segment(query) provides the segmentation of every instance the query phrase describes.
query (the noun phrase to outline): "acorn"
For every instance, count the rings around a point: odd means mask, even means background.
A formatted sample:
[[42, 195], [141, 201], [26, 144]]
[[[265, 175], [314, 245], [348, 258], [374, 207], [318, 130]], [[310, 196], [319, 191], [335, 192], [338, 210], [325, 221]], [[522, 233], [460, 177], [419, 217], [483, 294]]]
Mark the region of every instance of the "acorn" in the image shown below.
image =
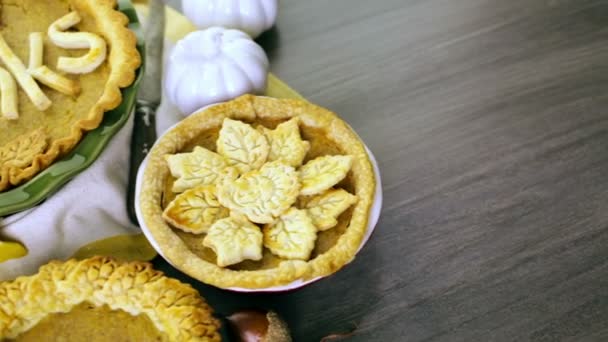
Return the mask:
[[243, 310], [234, 313], [226, 318], [230, 327], [235, 341], [248, 342], [291, 342], [292, 340], [287, 324], [273, 311], [266, 312], [257, 310]]

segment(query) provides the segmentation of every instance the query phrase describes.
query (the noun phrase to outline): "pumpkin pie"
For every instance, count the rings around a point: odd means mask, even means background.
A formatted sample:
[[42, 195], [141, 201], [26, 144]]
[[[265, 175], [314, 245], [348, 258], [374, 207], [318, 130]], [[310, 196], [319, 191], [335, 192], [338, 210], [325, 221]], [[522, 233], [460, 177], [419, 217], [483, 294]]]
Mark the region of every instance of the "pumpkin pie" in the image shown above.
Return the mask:
[[140, 57], [136, 48], [136, 35], [127, 28], [128, 18], [118, 10], [116, 0], [0, 0], [0, 132], [0, 191], [18, 185], [31, 178], [73, 148], [86, 132], [99, 127], [105, 112], [118, 106], [122, 102], [120, 89], [131, 84], [135, 78], [135, 72], [140, 64]]
[[219, 321], [212, 316], [212, 310], [195, 289], [188, 285], [167, 277], [161, 272], [153, 269], [149, 263], [139, 262], [123, 262], [107, 257], [95, 257], [82, 260], [54, 261], [41, 267], [36, 275], [20, 277], [13, 281], [0, 282], [0, 340], [29, 341], [57, 340], [66, 341], [220, 341]]
[[142, 177], [138, 201], [140, 222], [148, 229], [164, 257], [184, 272], [204, 282], [223, 288], [234, 287], [256, 289], [285, 285], [298, 279], [306, 280], [333, 273], [353, 259], [366, 232], [376, 184], [373, 170], [364, 145], [354, 131], [334, 113], [305, 101], [245, 95], [236, 99], [206, 108], [186, 118], [160, 138], [150, 152]]

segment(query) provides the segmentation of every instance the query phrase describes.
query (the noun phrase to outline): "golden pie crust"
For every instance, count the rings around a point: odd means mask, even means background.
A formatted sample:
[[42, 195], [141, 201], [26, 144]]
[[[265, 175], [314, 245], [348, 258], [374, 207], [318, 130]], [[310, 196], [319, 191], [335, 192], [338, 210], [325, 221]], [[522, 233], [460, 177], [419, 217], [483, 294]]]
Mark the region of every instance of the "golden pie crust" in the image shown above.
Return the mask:
[[136, 48], [136, 35], [127, 28], [128, 18], [116, 9], [117, 0], [22, 0], [18, 1], [0, 0], [0, 32], [15, 54], [27, 65], [29, 55], [29, 46], [28, 37], [31, 32], [44, 32], [44, 64], [55, 70], [58, 56], [82, 56], [87, 50], [68, 50], [58, 47], [51, 43], [46, 35], [48, 27], [56, 20], [74, 10], [80, 14], [82, 21], [76, 25], [76, 29], [94, 33], [103, 37], [108, 46], [108, 54], [104, 63], [91, 73], [65, 76], [78, 81], [82, 91], [75, 97], [62, 94], [39, 83], [42, 90], [52, 102], [52, 106], [43, 112], [38, 110], [19, 86], [18, 95], [19, 118], [15, 120], [0, 119], [0, 192], [26, 181], [48, 166], [59, 157], [70, 151], [81, 139], [84, 133], [98, 127], [103, 118], [104, 112], [115, 108], [123, 101], [120, 89], [128, 86], [135, 80], [135, 70], [140, 66], [140, 56]]
[[[368, 220], [376, 184], [372, 166], [363, 143], [352, 129], [335, 114], [325, 109], [302, 100], [278, 99], [248, 95], [244, 95], [236, 99], [209, 107], [186, 118], [158, 140], [149, 155], [147, 165], [144, 171], [139, 199], [141, 217], [159, 246], [164, 257], [187, 274], [209, 284], [222, 288], [237, 287], [255, 289], [284, 285], [299, 279], [305, 280], [333, 273], [353, 260], [367, 229]], [[304, 162], [325, 155], [348, 155], [352, 157], [352, 166], [346, 177], [337, 185], [357, 197], [357, 202], [339, 216], [337, 227], [319, 232], [315, 247], [309, 261], [281, 259], [265, 249], [263, 257], [260, 261], [248, 260], [227, 268], [217, 267], [214, 252], [202, 244], [205, 235], [194, 235], [174, 228], [164, 220], [162, 215], [164, 208], [175, 195], [171, 190], [174, 180], [165, 159], [167, 155], [192, 151], [197, 145], [216, 152], [216, 142], [225, 117], [272, 129], [294, 117], [298, 118], [302, 137], [311, 144]]]
[[[86, 320], [83, 324], [94, 329], [96, 324], [103, 325], [110, 315], [117, 315], [119, 320], [128, 321], [136, 317], [145, 319], [143, 327], [152, 327], [156, 330], [145, 334], [141, 331], [130, 331], [141, 336], [157, 336], [164, 341], [219, 341], [219, 321], [212, 316], [212, 310], [195, 289], [188, 285], [167, 277], [161, 272], [153, 269], [151, 264], [143, 262], [122, 262], [106, 257], [94, 257], [82, 260], [54, 261], [41, 267], [38, 273], [32, 276], [20, 277], [13, 281], [0, 282], [0, 340], [9, 339], [26, 340], [30, 331], [48, 331], [49, 320], [56, 320], [60, 327], [73, 333], [80, 331], [87, 334], [91, 332], [75, 324], [66, 323], [65, 314], [73, 311], [77, 314], [86, 315]], [[125, 324], [124, 331], [118, 332], [121, 339], [128, 338], [129, 326]], [[82, 341], [83, 336], [69, 336], [74, 339]], [[92, 340], [98, 340], [102, 337], [98, 336]]]

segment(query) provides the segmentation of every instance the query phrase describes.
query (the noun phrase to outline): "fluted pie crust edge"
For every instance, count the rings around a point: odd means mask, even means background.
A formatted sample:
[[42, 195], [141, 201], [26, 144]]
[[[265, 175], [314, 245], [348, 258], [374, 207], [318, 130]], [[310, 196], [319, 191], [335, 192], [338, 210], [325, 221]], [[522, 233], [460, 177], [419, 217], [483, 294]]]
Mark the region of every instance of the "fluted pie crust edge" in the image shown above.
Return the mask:
[[[163, 136], [151, 150], [144, 173], [139, 198], [140, 212], [146, 226], [159, 246], [163, 255], [171, 263], [196, 279], [221, 288], [239, 288], [260, 289], [287, 284], [299, 279], [306, 280], [331, 274], [353, 260], [367, 229], [369, 212], [371, 208], [376, 184], [372, 166], [364, 145], [350, 126], [331, 111], [302, 100], [280, 99], [249, 95], [244, 95], [236, 99], [208, 107], [186, 118]], [[302, 126], [310, 127], [320, 131], [353, 158], [351, 171], [355, 194], [359, 198], [353, 208], [349, 226], [330, 249], [308, 261], [294, 260], [283, 260], [277, 267], [258, 270], [236, 270], [220, 267], [201, 258], [191, 251], [162, 216], [163, 209], [161, 204], [166, 181], [171, 175], [164, 156], [182, 151], [200, 132], [220, 126], [226, 117], [255, 123], [256, 118], [266, 120], [287, 120], [293, 117], [298, 117]]]
[[[15, 162], [0, 160], [0, 191], [4, 191], [10, 187], [18, 185], [28, 180], [47, 167], [59, 157], [72, 150], [75, 145], [80, 141], [84, 133], [98, 127], [102, 121], [105, 112], [116, 108], [122, 101], [121, 89], [130, 85], [135, 79], [135, 72], [142, 62], [136, 46], [137, 37], [127, 26], [129, 21], [126, 15], [116, 9], [118, 0], [70, 0], [72, 6], [85, 11], [95, 19], [102, 34], [110, 47], [110, 51], [105, 62], [110, 65], [111, 71], [105, 84], [103, 93], [96, 103], [89, 109], [86, 118], [75, 122], [71, 128], [69, 135], [62, 138], [51, 141], [48, 147], [42, 152], [34, 148], [40, 145], [40, 141], [31, 142], [32, 136], [42, 139], [47, 139], [43, 134], [25, 134], [17, 138], [15, 143], [21, 145], [26, 144], [31, 145], [33, 149], [25, 149], [20, 156], [16, 156]], [[0, 157], [4, 154], [9, 155], [15, 144], [8, 144], [0, 147]], [[25, 159], [28, 163], [22, 163]]]
[[107, 257], [95, 257], [83, 260], [53, 261], [41, 267], [36, 275], [20, 277], [13, 281], [0, 282], [0, 339], [15, 338], [30, 329], [47, 316], [54, 313], [65, 313], [82, 303], [90, 303], [99, 306], [107, 305], [113, 310], [121, 310], [134, 315], [145, 314], [158, 330], [166, 334], [171, 341], [220, 341], [219, 331], [219, 321], [212, 316], [212, 310], [194, 288], [177, 280], [164, 276], [162, 272], [153, 269], [151, 264], [144, 262], [123, 262]]

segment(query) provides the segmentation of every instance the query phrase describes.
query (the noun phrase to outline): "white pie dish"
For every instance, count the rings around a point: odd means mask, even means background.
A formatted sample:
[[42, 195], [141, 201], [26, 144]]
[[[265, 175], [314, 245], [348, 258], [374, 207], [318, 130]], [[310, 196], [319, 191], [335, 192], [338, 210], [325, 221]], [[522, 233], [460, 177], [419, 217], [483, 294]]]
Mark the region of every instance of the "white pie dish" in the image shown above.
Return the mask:
[[[366, 148], [369, 159], [374, 172], [376, 186], [372, 205], [369, 212], [367, 228], [361, 239], [357, 252], [362, 248], [369, 239], [377, 223], [380, 214], [382, 203], [382, 191], [379, 171], [377, 163], [371, 152]], [[142, 230], [154, 248], [175, 268], [187, 274], [180, 266], [172, 263], [168, 257], [164, 254], [163, 249], [155, 239], [151, 230], [146, 225], [146, 220], [142, 212], [141, 203], [141, 198], [142, 188], [145, 188], [142, 183], [144, 178], [144, 171], [148, 164], [146, 159], [140, 167], [137, 182], [135, 205], [137, 214]], [[314, 282], [326, 277], [326, 275], [318, 277], [314, 277], [309, 279], [298, 279], [284, 285], [255, 288], [233, 287], [221, 287], [228, 290], [242, 292], [276, 292], [293, 290]], [[175, 128], [174, 126], [158, 139], [160, 140]], [[200, 109], [201, 111], [210, 106]]]

